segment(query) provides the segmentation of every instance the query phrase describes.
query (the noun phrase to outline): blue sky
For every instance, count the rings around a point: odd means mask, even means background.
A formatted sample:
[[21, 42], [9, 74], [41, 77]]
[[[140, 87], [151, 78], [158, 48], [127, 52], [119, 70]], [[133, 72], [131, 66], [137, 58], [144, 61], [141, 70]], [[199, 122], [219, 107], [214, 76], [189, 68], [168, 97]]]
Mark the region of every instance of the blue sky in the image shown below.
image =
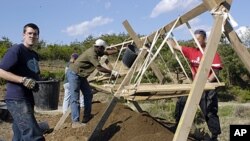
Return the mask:
[[[31, 22], [36, 23], [41, 29], [40, 38], [48, 43], [65, 44], [76, 41], [83, 41], [88, 35], [99, 36], [102, 34], [106, 34], [126, 32], [122, 24], [123, 21], [127, 19], [137, 33], [146, 35], [154, 31], [178, 17], [178, 15], [181, 15], [190, 10], [203, 1], [201, 0], [1, 0], [0, 9], [1, 16], [0, 27], [0, 38], [4, 36], [9, 38], [14, 43], [20, 43], [22, 39], [22, 29], [25, 24]], [[250, 25], [249, 15], [250, 11], [250, 0], [234, 0], [230, 13], [239, 24], [239, 26], [234, 28], [238, 30]], [[209, 32], [212, 25], [212, 16], [207, 12], [190, 22], [193, 29], [202, 28]], [[184, 26], [174, 30], [177, 39], [191, 39], [188, 29]]]

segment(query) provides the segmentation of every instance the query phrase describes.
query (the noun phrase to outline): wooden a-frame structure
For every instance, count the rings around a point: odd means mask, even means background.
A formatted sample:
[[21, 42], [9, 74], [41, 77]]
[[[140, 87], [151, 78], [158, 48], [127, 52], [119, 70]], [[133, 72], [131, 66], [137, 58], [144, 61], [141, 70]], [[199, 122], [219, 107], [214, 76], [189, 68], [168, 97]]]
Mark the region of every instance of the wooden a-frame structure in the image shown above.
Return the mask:
[[[206, 77], [210, 70], [212, 63], [213, 57], [216, 53], [221, 36], [223, 32], [232, 45], [233, 48], [239, 57], [242, 61], [249, 72], [250, 72], [250, 64], [248, 61], [250, 58], [250, 54], [246, 48], [241, 42], [237, 34], [228, 20], [224, 18], [224, 14], [229, 12], [231, 6], [232, 0], [203, 0], [203, 3], [202, 3], [190, 11], [179, 17], [179, 21], [175, 20], [160, 29], [160, 35], [165, 35], [165, 33], [169, 32], [175, 23], [176, 22], [175, 28], [187, 22], [203, 13], [207, 11], [212, 11], [214, 14], [214, 24], [209, 37], [206, 49], [205, 48], [204, 54], [199, 67], [198, 72], [191, 86], [187, 102], [184, 109], [183, 113], [176, 131], [173, 141], [182, 141], [187, 140], [190, 129], [203, 91], [205, 87], [207, 79]], [[138, 56], [122, 82], [118, 88], [105, 111], [96, 127], [93, 131], [88, 140], [93, 140], [98, 134], [101, 130], [112, 111], [117, 103], [119, 98], [122, 91], [129, 83], [129, 81], [132, 76], [132, 71], [136, 64], [141, 64], [147, 52], [146, 49], [143, 49]], [[146, 38], [139, 39], [127, 21], [126, 20], [123, 24], [131, 37], [135, 43], [138, 47], [142, 47], [144, 42], [152, 42], [156, 32], [153, 33]], [[138, 111], [142, 111], [142, 110], [137, 102], [132, 101], [136, 107]], [[128, 41], [121, 44], [113, 45], [117, 47], [125, 44], [129, 44], [133, 41]]]
[[[136, 100], [141, 100], [158, 99], [176, 97], [186, 95], [189, 93], [188, 99], [175, 135], [173, 140], [178, 141], [186, 140], [200, 100], [203, 90], [213, 89], [224, 84], [212, 84], [206, 83], [206, 77], [210, 70], [212, 63], [213, 57], [217, 49], [218, 45], [222, 32], [222, 27], [224, 27], [224, 33], [229, 40], [231, 42], [232, 46], [247, 68], [250, 72], [250, 65], [247, 61], [250, 57], [250, 55], [245, 47], [241, 43], [236, 33], [233, 29], [230, 23], [224, 18], [223, 13], [228, 12], [230, 8], [232, 0], [203, 0], [203, 3], [199, 5], [190, 11], [153, 33], [146, 37], [138, 38], [136, 34], [132, 28], [129, 24], [128, 21], [124, 21], [123, 24], [132, 39], [131, 41], [123, 42], [123, 43], [111, 46], [120, 47], [134, 42], [136, 46], [142, 49], [132, 66], [128, 71], [125, 77], [120, 85], [116, 86], [114, 95], [111, 100], [108, 106], [102, 116], [101, 119], [91, 134], [88, 140], [94, 140], [95, 138], [101, 130], [112, 111], [117, 103], [119, 98], [123, 97], [126, 99], [131, 101], [139, 112], [143, 112]], [[143, 63], [145, 58], [148, 54], [148, 50], [144, 47], [145, 43], [153, 43], [156, 35], [160, 36], [164, 36], [166, 33], [170, 32], [175, 28], [185, 23], [207, 11], [211, 11], [214, 13], [215, 21], [209, 38], [208, 39], [208, 43], [205, 51], [195, 79], [192, 84], [159, 85], [145, 84], [147, 85], [131, 85], [130, 81], [133, 76], [133, 73], [136, 68]], [[164, 77], [161, 73], [160, 69], [152, 61], [148, 64], [158, 79], [160, 84], [163, 82]], [[142, 96], [138, 96], [135, 94], [141, 92], [170, 92], [168, 95], [155, 95], [148, 97]], [[70, 107], [66, 114], [61, 117], [54, 130], [58, 130], [70, 113]], [[92, 86], [97, 88], [111, 93], [113, 91], [111, 89], [107, 90], [107, 88], [100, 87], [91, 83]], [[177, 90], [183, 93], [176, 93], [172, 94], [172, 92]], [[95, 76], [96, 72], [95, 71], [91, 77]], [[150, 89], [148, 89], [148, 85], [150, 85]]]

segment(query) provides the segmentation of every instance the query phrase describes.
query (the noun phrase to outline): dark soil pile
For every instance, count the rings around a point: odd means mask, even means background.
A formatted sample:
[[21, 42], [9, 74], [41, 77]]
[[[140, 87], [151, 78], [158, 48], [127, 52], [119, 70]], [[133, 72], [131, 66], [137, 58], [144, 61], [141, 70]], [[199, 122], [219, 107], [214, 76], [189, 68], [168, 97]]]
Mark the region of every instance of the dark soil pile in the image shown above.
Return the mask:
[[[171, 141], [173, 137], [173, 133], [168, 130], [168, 129], [158, 122], [147, 113], [138, 113], [132, 110], [128, 107], [118, 103], [110, 116], [107, 121], [101, 132], [96, 140], [100, 140], [105, 141], [105, 140], [118, 141], [150, 141], [162, 140]], [[71, 124], [70, 115], [67, 119], [60, 130], [51, 132], [53, 133], [45, 135], [46, 140], [53, 141], [78, 141], [86, 140], [87, 137], [89, 137], [93, 129], [99, 121], [101, 116], [107, 105], [108, 104], [97, 103], [93, 103], [93, 112], [94, 116], [85, 127], [75, 129], [71, 128]], [[43, 115], [42, 121], [47, 120], [51, 127], [54, 127], [58, 121], [61, 115], [56, 115], [52, 117], [48, 115], [45, 118]], [[41, 118], [38, 116], [39, 120]]]

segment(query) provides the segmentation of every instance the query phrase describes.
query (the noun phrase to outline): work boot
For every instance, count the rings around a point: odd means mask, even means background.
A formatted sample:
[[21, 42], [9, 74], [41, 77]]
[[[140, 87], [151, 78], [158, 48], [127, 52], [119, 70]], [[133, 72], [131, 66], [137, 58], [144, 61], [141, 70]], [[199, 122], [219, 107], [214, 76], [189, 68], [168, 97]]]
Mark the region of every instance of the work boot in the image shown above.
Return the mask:
[[89, 115], [91, 116], [84, 116], [82, 122], [82, 123], [86, 123], [93, 118], [93, 115]]
[[77, 128], [84, 127], [86, 124], [79, 122], [73, 122], [72, 124], [72, 128]]

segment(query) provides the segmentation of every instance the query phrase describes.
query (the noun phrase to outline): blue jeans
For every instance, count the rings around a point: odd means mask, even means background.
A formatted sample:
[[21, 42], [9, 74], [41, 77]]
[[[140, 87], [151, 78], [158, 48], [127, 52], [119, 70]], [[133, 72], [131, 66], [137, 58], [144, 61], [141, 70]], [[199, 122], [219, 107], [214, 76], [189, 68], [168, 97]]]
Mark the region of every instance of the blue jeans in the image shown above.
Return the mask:
[[[69, 83], [66, 83], [63, 85], [64, 89], [64, 94], [63, 105], [62, 110], [64, 115], [66, 113], [68, 108], [70, 105], [70, 94], [69, 87]], [[84, 101], [83, 96], [84, 95], [80, 94], [80, 106], [81, 108], [84, 107]]]
[[25, 100], [6, 100], [6, 103], [7, 107], [13, 118], [13, 123], [12, 128], [14, 133], [12, 141], [44, 141], [45, 139], [43, 136], [43, 134], [34, 116], [34, 105], [29, 102]]
[[79, 122], [80, 118], [80, 108], [79, 99], [80, 89], [83, 94], [84, 98], [84, 117], [88, 117], [91, 116], [92, 102], [93, 95], [92, 94], [91, 88], [86, 78], [85, 77], [81, 77], [71, 70], [69, 69], [67, 72], [67, 76], [69, 83], [69, 90], [71, 95], [70, 99], [71, 113], [71, 118], [73, 122]]

